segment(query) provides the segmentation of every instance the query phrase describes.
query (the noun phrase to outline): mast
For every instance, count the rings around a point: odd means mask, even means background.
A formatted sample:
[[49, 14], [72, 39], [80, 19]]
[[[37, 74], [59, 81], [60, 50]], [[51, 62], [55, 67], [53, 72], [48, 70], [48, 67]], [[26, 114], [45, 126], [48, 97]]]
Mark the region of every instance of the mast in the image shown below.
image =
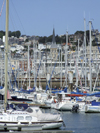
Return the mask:
[[35, 41], [33, 39], [33, 43], [34, 55], [34, 86], [36, 89], [36, 85], [35, 76], [36, 75], [35, 68]]
[[85, 50], [85, 90], [86, 88], [86, 73], [87, 75], [86, 68], [86, 22], [84, 18], [84, 38]]
[[[51, 74], [52, 72], [52, 55], [50, 51], [51, 57]], [[52, 87], [52, 76], [51, 78], [51, 89]]]
[[[39, 64], [41, 61], [41, 51], [39, 49]], [[40, 67], [39, 69], [39, 89], [41, 85], [40, 82]]]
[[66, 74], [66, 88], [67, 86], [67, 57], [68, 51], [67, 53], [68, 47], [67, 49], [68, 45], [68, 32], [66, 32], [66, 52], [65, 50], [66, 58], [66, 67], [65, 68], [66, 72], [65, 70]]
[[29, 44], [28, 47], [28, 76], [27, 80], [29, 77], [29, 90], [30, 88], [30, 67], [29, 54]]
[[76, 88], [78, 85], [78, 69], [79, 57], [79, 38], [78, 40], [78, 56], [76, 60]]
[[4, 112], [6, 112], [7, 100], [7, 80], [8, 82], [7, 78], [8, 74], [7, 76], [8, 66], [8, 28], [9, 14], [9, 0], [6, 0], [6, 31], [5, 44], [5, 93], [4, 106]]
[[60, 86], [62, 89], [62, 43], [61, 45], [61, 66], [60, 79]]
[[90, 35], [90, 92], [92, 92], [92, 78], [91, 65], [91, 44], [92, 46], [91, 37], [91, 21], [89, 21], [89, 25]]

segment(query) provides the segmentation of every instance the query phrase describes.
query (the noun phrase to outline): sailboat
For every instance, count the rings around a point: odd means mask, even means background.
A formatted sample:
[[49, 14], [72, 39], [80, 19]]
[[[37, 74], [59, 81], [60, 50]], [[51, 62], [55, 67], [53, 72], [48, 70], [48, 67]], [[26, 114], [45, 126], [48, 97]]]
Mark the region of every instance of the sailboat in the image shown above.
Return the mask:
[[[23, 111], [17, 110], [7, 109], [8, 105], [7, 107], [7, 75], [8, 69], [7, 71], [8, 61], [7, 57], [8, 55], [8, 20], [9, 16], [8, 18], [9, 12], [9, 0], [6, 0], [6, 35], [5, 52], [5, 96], [4, 105], [4, 109], [0, 110], [0, 131], [3, 130], [19, 130], [23, 131], [30, 130], [40, 130], [47, 129], [60, 128], [62, 126], [63, 122], [63, 121], [60, 115], [58, 114], [55, 115], [55, 116], [52, 114], [48, 115], [48, 119], [44, 119], [38, 116], [40, 115], [37, 114], [38, 115], [34, 115], [34, 109], [33, 111], [34, 107], [33, 109], [28, 109], [30, 110], [26, 111], [21, 110]], [[36, 110], [35, 114], [36, 113], [38, 112], [36, 108]], [[57, 119], [54, 119], [54, 117], [57, 117]], [[31, 113], [28, 112], [31, 111]], [[40, 114], [42, 112], [39, 113]], [[44, 116], [45, 118], [45, 115]]]

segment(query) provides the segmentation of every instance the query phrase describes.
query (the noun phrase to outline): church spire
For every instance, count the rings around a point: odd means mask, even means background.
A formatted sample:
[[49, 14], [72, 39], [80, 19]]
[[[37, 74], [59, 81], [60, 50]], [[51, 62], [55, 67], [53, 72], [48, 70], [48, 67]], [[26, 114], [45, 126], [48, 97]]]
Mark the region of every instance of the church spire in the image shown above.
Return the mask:
[[53, 27], [53, 34], [52, 39], [52, 43], [55, 44], [55, 31]]
[[55, 31], [53, 27], [53, 34], [52, 39], [51, 48], [57, 48], [55, 38]]

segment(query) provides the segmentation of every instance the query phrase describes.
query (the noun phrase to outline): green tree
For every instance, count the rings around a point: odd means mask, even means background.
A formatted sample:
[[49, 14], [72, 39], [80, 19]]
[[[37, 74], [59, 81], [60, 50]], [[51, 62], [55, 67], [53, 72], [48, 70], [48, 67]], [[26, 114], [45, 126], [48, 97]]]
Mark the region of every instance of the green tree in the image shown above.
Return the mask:
[[47, 36], [47, 42], [52, 42], [52, 36], [51, 34], [48, 38]]
[[0, 38], [4, 37], [3, 36], [3, 33], [0, 32]]
[[6, 34], [5, 33], [4, 31], [0, 31], [0, 38], [4, 38], [2, 37]]
[[57, 34], [55, 38], [56, 40], [56, 42], [57, 44], [61, 42], [61, 40], [59, 36]]
[[12, 36], [12, 32], [10, 30], [8, 34], [9, 34], [9, 38], [10, 37]]
[[73, 34], [84, 34], [84, 31], [77, 31]]
[[15, 37], [16, 36], [16, 32], [15, 31], [11, 33], [12, 34], [10, 35]]
[[62, 35], [64, 36], [61, 36], [59, 44], [60, 43], [62, 42], [63, 43], [67, 42], [66, 41], [66, 35]]
[[43, 37], [39, 37], [39, 42], [42, 43], [46, 43], [47, 41], [47, 37], [45, 36]]
[[16, 36], [18, 39], [21, 35], [21, 32], [20, 31], [16, 31]]

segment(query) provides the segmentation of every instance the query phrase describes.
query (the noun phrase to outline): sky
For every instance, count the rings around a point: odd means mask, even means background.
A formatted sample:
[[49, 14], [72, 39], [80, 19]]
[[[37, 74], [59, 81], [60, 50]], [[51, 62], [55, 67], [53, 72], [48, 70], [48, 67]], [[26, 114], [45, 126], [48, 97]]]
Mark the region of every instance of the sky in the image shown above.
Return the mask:
[[[100, 32], [100, 0], [9, 0], [9, 30], [11, 31], [15, 31], [19, 30], [21, 31], [21, 35], [25, 35], [34, 36], [32, 35], [39, 36], [48, 36], [52, 35], [53, 31], [53, 28], [55, 28], [55, 35], [61, 35], [66, 34], [66, 31], [68, 31], [68, 34], [73, 34], [77, 31], [84, 31], [84, 17], [86, 20], [86, 30], [89, 30], [89, 21], [92, 21], [93, 27], [94, 29], [98, 29]], [[5, 1], [3, 8], [2, 7], [3, 1], [5, 0], [0, 0], [0, 15], [1, 13], [0, 20], [0, 30], [6, 31], [5, 30], [5, 20], [6, 4], [6, 0]]]

